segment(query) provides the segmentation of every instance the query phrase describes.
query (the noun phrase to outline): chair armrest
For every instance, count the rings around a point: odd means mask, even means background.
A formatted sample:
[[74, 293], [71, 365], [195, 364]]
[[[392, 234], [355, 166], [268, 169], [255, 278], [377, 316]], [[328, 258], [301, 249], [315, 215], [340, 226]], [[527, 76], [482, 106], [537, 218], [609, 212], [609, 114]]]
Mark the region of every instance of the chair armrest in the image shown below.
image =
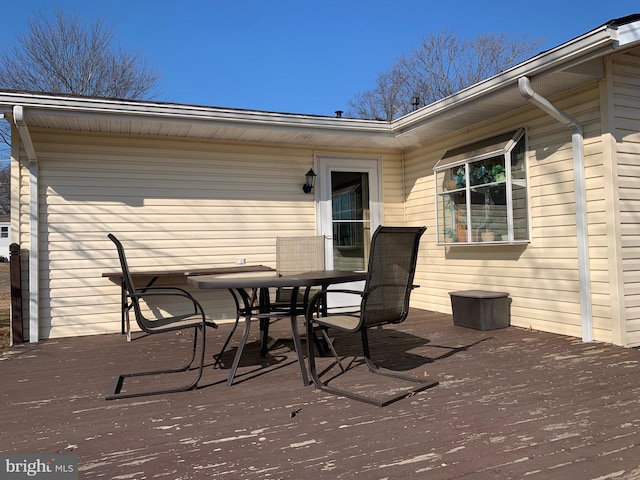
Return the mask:
[[362, 291], [346, 289], [323, 289], [315, 294], [310, 300], [308, 304], [307, 309], [305, 313], [305, 318], [309, 319], [318, 308], [320, 303], [324, 298], [327, 293], [338, 293], [356, 295], [362, 298], [364, 293]]
[[[387, 287], [406, 288], [404, 284], [377, 284], [369, 289], [362, 292], [363, 297], [365, 297], [370, 294], [373, 290], [380, 288]], [[410, 288], [411, 289], [419, 288], [421, 286], [417, 285], [411, 285]]]
[[127, 295], [131, 298], [135, 298], [143, 300], [147, 297], [175, 297], [184, 298], [190, 301], [193, 305], [195, 314], [201, 314], [204, 322], [206, 318], [206, 315], [202, 306], [194, 296], [184, 289], [177, 287], [148, 287], [141, 289], [132, 295]]
[[318, 293], [344, 293], [351, 294], [359, 296], [363, 296], [363, 291], [359, 290], [343, 289], [325, 289]]

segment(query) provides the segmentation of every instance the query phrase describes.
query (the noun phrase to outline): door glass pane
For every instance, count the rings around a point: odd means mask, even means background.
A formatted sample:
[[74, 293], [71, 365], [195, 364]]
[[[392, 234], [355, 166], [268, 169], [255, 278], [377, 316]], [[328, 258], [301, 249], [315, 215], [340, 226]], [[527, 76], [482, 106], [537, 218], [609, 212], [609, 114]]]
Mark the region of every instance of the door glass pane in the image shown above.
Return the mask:
[[362, 270], [366, 268], [368, 257], [371, 232], [369, 201], [368, 174], [359, 172], [349, 172], [331, 171], [332, 202], [332, 225], [334, 268], [338, 270]]

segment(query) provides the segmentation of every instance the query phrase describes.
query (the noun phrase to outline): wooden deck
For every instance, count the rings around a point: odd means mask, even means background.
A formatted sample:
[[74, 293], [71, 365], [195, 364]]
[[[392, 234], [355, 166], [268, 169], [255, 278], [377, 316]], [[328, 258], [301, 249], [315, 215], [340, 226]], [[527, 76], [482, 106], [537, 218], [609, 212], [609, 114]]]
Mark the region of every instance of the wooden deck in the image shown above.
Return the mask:
[[[416, 375], [439, 379], [440, 385], [382, 409], [320, 392], [312, 386], [302, 387], [290, 342], [278, 342], [264, 360], [258, 356], [257, 335], [247, 349], [239, 370], [238, 383], [230, 387], [225, 384], [233, 348], [221, 368], [207, 368], [201, 389], [182, 393], [105, 402], [104, 396], [114, 375], [173, 359], [177, 365], [188, 347], [189, 335], [160, 335], [127, 342], [121, 334], [52, 340], [12, 348], [0, 357], [0, 417], [2, 424], [1, 453], [73, 453], [79, 456], [80, 478], [162, 479], [406, 479], [640, 479], [640, 352], [598, 343], [584, 344], [578, 339], [514, 328], [485, 332], [453, 326], [451, 317], [414, 309], [404, 325], [372, 332], [373, 350], [390, 368], [413, 369]], [[217, 351], [230, 326], [222, 326], [209, 337], [208, 358]], [[337, 350], [348, 353], [353, 343], [343, 336], [336, 336]], [[272, 325], [274, 336], [288, 336], [287, 320]], [[348, 374], [361, 378], [360, 366]]]

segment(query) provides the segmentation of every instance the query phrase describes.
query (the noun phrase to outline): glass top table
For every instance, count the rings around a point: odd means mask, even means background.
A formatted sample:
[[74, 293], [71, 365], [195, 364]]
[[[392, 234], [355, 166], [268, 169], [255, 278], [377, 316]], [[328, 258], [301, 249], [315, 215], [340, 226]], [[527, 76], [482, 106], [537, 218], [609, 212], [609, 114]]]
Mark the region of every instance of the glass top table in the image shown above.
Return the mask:
[[[264, 292], [270, 288], [287, 287], [294, 289], [290, 311], [291, 325], [294, 345], [296, 352], [303, 384], [309, 385], [307, 370], [304, 363], [304, 357], [297, 325], [298, 310], [295, 305], [298, 295], [298, 290], [302, 288], [307, 290], [312, 287], [319, 286], [325, 289], [331, 285], [366, 280], [366, 272], [360, 271], [321, 270], [285, 275], [280, 275], [276, 272], [258, 272], [216, 275], [189, 275], [186, 282], [199, 289], [228, 289], [234, 296], [238, 309], [236, 320], [236, 325], [242, 312], [245, 318], [244, 333], [233, 362], [227, 383], [232, 384], [245, 345], [249, 334], [251, 319], [257, 317], [252, 302], [257, 290]], [[269, 313], [268, 294], [260, 296], [267, 305], [261, 305], [261, 312]], [[261, 322], [263, 346], [268, 328], [268, 317], [265, 322]], [[240, 309], [237, 299], [239, 295], [245, 307]], [[307, 300], [309, 295], [304, 295]]]

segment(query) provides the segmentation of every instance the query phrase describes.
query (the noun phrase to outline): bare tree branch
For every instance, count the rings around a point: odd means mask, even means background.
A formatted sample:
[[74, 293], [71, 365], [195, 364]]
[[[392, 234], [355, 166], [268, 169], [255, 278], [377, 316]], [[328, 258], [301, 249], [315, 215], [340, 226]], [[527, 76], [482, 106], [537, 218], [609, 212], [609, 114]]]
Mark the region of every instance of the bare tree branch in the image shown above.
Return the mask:
[[[112, 47], [113, 33], [98, 20], [85, 25], [78, 16], [65, 13], [57, 8], [50, 17], [41, 12], [29, 21], [27, 32], [17, 37], [17, 44], [0, 54], [0, 88], [55, 93], [63, 93], [124, 99], [153, 98], [159, 77], [158, 73], [147, 66], [142, 57], [129, 51]], [[9, 187], [10, 176], [7, 164], [1, 161], [8, 157], [8, 148], [1, 148], [5, 145], [10, 146], [10, 124], [0, 120], [0, 215], [9, 211]]]
[[0, 55], [0, 88], [28, 90], [55, 93], [67, 93], [90, 96], [132, 99], [144, 97], [153, 98], [159, 75], [147, 65], [139, 55], [117, 48], [112, 48], [113, 33], [98, 20], [88, 25], [83, 24], [78, 16], [68, 14], [57, 8], [50, 18], [42, 13], [30, 20], [27, 33], [19, 36], [16, 46]]
[[11, 179], [9, 163], [7, 162], [0, 162], [0, 215], [5, 215], [10, 213], [10, 181]]
[[541, 44], [540, 40], [531, 41], [525, 38], [515, 38], [506, 34], [482, 34], [473, 39], [463, 41], [446, 29], [441, 32], [423, 38], [421, 44], [409, 54], [400, 56], [389, 72], [380, 74], [373, 89], [360, 92], [350, 101], [347, 116], [362, 118], [391, 120], [411, 112], [414, 108], [411, 99], [419, 96], [423, 105], [432, 103], [497, 74], [511, 67], [535, 53]]

